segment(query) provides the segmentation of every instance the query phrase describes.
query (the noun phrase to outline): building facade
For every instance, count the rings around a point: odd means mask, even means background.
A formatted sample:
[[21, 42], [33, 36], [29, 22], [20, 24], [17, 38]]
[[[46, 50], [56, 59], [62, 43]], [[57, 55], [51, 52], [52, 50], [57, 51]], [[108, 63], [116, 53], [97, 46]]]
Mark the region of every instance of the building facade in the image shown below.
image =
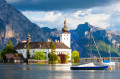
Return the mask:
[[[49, 46], [51, 41], [50, 40], [46, 41], [35, 42], [31, 42], [30, 39], [31, 39], [29, 33], [28, 35], [26, 43], [25, 41], [21, 43], [19, 43], [14, 47], [18, 53], [22, 53], [25, 59], [26, 57], [27, 48], [27, 44], [29, 41], [30, 55], [32, 58], [34, 56], [34, 52], [37, 51], [43, 51], [45, 53], [46, 57], [46, 59], [48, 59], [48, 55], [51, 51], [50, 46]], [[63, 32], [61, 33], [60, 38], [60, 43], [59, 41], [55, 41], [54, 44], [56, 49], [56, 53], [57, 55], [61, 54], [65, 54], [70, 56], [70, 57], [69, 61], [71, 58], [71, 50], [70, 46], [71, 40], [71, 34], [67, 31], [69, 31], [66, 24], [66, 19], [64, 22], [64, 27], [62, 29]]]

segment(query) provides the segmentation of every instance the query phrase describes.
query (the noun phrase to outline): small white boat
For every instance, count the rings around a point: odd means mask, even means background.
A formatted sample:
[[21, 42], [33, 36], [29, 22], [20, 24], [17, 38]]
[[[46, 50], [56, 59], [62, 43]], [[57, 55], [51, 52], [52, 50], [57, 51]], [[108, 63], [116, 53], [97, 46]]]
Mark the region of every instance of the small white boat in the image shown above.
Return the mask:
[[111, 55], [110, 48], [110, 44], [109, 47], [109, 51], [108, 51], [110, 55], [110, 60], [107, 60], [103, 62], [103, 65], [109, 65], [107, 66], [115, 65], [115, 62], [112, 62], [111, 59]]
[[115, 62], [113, 62], [106, 60], [108, 61], [105, 61], [101, 64], [105, 65], [109, 65], [107, 66], [114, 65], [115, 65]]

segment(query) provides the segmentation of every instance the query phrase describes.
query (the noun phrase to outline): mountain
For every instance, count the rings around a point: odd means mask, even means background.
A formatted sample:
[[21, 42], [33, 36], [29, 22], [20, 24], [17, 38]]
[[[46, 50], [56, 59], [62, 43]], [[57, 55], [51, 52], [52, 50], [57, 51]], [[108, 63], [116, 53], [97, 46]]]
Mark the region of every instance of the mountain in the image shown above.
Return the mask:
[[25, 40], [29, 32], [29, 35], [30, 33], [32, 39], [30, 40], [35, 41], [46, 41], [49, 37], [39, 26], [33, 23], [27, 18], [19, 11], [14, 8], [14, 7], [9, 4], [4, 0], [0, 0], [0, 48], [2, 48], [7, 44], [9, 40], [13, 40], [12, 41], [15, 46], [18, 42], [21, 42], [21, 40]]
[[120, 30], [120, 26], [118, 25], [116, 26], [111, 26], [105, 29], [107, 30], [115, 32], [113, 31], [117, 32], [120, 32], [119, 28]]
[[[51, 29], [47, 27], [41, 28], [37, 25], [33, 23], [27, 18], [19, 11], [14, 8], [14, 7], [9, 4], [4, 0], [0, 0], [0, 49], [1, 49], [7, 44], [9, 40], [12, 40], [13, 44], [15, 45], [23, 40], [25, 40], [28, 34], [28, 32], [31, 36], [31, 41], [46, 41], [48, 38], [54, 41], [56, 40], [54, 39], [60, 40], [59, 36], [60, 36], [61, 31], [57, 29]], [[92, 37], [93, 35], [92, 42], [93, 52], [93, 56], [98, 57], [99, 57], [98, 53], [95, 47], [95, 45], [93, 39], [93, 37], [95, 41], [102, 57], [108, 57], [109, 55], [108, 51], [109, 49], [109, 45], [111, 46], [111, 50], [112, 56], [120, 56], [120, 52], [119, 54], [120, 48], [120, 34], [119, 32], [115, 32], [107, 31], [103, 29], [92, 26], [91, 25], [92, 31]], [[88, 24], [87, 22], [84, 24], [79, 24], [77, 28], [74, 30], [70, 30], [71, 36], [71, 46], [72, 50], [76, 50], [80, 53], [80, 57], [90, 57], [91, 53], [90, 52], [90, 44], [89, 33], [90, 35], [89, 30]]]
[[[111, 47], [111, 51], [110, 49], [112, 56], [116, 57], [120, 56], [120, 52], [119, 54], [120, 48], [120, 33], [116, 32], [107, 31], [103, 29], [90, 25], [92, 30], [92, 51], [94, 57], [99, 57], [98, 52], [94, 43], [94, 42], [96, 43], [100, 53], [102, 57], [109, 57], [109, 52], [108, 54], [109, 48], [109, 44]], [[79, 53], [81, 58], [82, 57], [89, 57], [91, 56], [90, 49], [90, 37], [89, 33], [90, 35], [89, 30], [90, 30], [87, 22], [84, 24], [79, 24], [77, 28], [74, 30], [70, 30], [71, 36], [71, 46], [72, 50], [77, 50]], [[60, 36], [61, 31], [57, 29], [50, 29], [47, 27], [45, 27], [41, 29], [45, 32], [46, 32], [47, 35], [50, 36], [51, 40], [53, 40], [54, 42], [55, 39], [60, 40], [59, 36]], [[95, 41], [93, 41], [94, 38]]]
[[[119, 55], [120, 57], [119, 49], [120, 51], [120, 34], [116, 32], [107, 31], [103, 29], [95, 27], [90, 25], [92, 30], [92, 33], [91, 34], [93, 38], [92, 39], [92, 50], [93, 56], [98, 57], [99, 57], [98, 52], [96, 48], [95, 43], [97, 44], [98, 50], [99, 50], [102, 57], [109, 57], [109, 52], [108, 54], [109, 48], [109, 44], [111, 47], [111, 51], [110, 49], [112, 56], [118, 57]], [[84, 24], [82, 24], [78, 25], [77, 29], [73, 30], [70, 30], [71, 36], [71, 41], [72, 39], [71, 46], [72, 44], [72, 49], [75, 50], [79, 51], [80, 55], [80, 57], [89, 57], [91, 56], [90, 49], [90, 37], [89, 33], [90, 35], [89, 30], [90, 30], [87, 22]]]

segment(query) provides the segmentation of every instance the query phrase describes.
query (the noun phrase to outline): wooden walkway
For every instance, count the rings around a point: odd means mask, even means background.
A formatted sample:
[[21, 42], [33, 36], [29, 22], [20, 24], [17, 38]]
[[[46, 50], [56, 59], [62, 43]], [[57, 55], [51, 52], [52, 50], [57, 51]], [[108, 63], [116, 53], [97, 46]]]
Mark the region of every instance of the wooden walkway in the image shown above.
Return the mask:
[[[89, 60], [91, 60], [93, 63], [93, 60], [97, 60], [98, 63], [100, 60], [104, 60], [102, 61], [106, 60], [110, 60], [110, 57], [104, 57], [102, 58], [80, 58], [80, 60], [83, 60], [87, 62]], [[120, 57], [111, 57], [111, 59], [115, 61], [115, 60], [119, 60], [120, 63]]]

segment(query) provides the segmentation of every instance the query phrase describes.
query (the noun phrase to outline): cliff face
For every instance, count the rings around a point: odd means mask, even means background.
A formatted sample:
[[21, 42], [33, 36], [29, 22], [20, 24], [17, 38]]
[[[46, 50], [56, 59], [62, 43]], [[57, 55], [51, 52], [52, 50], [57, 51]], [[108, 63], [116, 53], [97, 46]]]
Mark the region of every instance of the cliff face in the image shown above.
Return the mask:
[[32, 41], [40, 41], [44, 40], [44, 41], [48, 39], [49, 38], [47, 34], [46, 36], [46, 32], [45, 34], [40, 27], [33, 23], [29, 21], [30, 20], [26, 18], [22, 13], [17, 10], [12, 6], [8, 4], [5, 0], [0, 0], [0, 45], [1, 45], [0, 47], [2, 47], [6, 44], [7, 44], [9, 40], [13, 40], [12, 41], [14, 45], [21, 41], [21, 40], [25, 40], [27, 36], [28, 32], [31, 35]]

